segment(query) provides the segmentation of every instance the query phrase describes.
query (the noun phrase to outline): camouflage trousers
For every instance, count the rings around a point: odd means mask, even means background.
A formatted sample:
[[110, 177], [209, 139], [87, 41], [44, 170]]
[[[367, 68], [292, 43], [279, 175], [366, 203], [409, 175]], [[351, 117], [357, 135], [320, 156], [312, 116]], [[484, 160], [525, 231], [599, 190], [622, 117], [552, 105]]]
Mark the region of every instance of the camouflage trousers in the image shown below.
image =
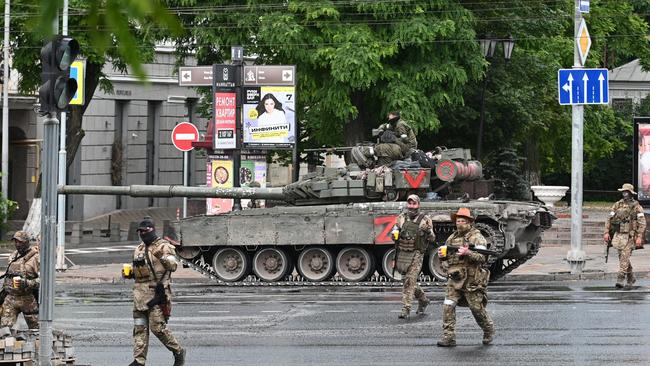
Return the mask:
[[39, 327], [38, 317], [39, 309], [38, 303], [33, 294], [16, 295], [12, 294], [8, 294], [5, 299], [4, 303], [2, 305], [2, 313], [0, 323], [0, 327], [13, 327], [17, 320], [18, 313], [22, 312], [27, 324], [30, 329], [38, 329]]
[[423, 260], [423, 254], [416, 250], [410, 265], [408, 268], [403, 280], [403, 292], [402, 299], [403, 307], [410, 310], [413, 296], [420, 301], [426, 301], [427, 299], [425, 294], [417, 282], [418, 277], [421, 271]]
[[624, 284], [626, 278], [629, 285], [635, 282], [632, 265], [630, 260], [634, 245], [630, 243], [623, 248], [618, 250], [619, 262], [619, 269], [617, 277], [617, 283]]
[[157, 337], [166, 348], [174, 353], [182, 352], [182, 348], [167, 326], [167, 322], [159, 306], [154, 306], [150, 311], [133, 311], [134, 323], [134, 328], [133, 332], [134, 342], [134, 347], [133, 356], [136, 361], [143, 365], [145, 364], [148, 350], [149, 340], [149, 329]]
[[461, 300], [465, 300], [472, 313], [473, 316], [477, 323], [485, 333], [494, 333], [494, 324], [485, 307], [487, 302], [487, 298], [485, 290], [468, 291], [464, 289], [459, 290], [448, 284], [446, 291], [446, 296], [443, 305], [443, 338], [451, 340], [455, 340], [456, 313], [456, 306]]

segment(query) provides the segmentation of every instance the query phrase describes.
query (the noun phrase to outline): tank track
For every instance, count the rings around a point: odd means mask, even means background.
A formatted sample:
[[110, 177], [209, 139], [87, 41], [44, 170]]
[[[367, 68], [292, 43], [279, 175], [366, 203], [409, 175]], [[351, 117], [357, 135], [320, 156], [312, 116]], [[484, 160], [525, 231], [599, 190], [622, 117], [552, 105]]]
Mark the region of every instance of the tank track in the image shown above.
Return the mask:
[[[348, 282], [337, 276], [328, 281], [314, 282], [305, 280], [301, 275], [289, 275], [283, 281], [269, 282], [262, 281], [254, 275], [248, 275], [244, 281], [228, 282], [219, 280], [212, 268], [200, 258], [192, 260], [178, 258], [180, 263], [210, 279], [215, 285], [229, 287], [254, 286], [336, 286], [344, 287], [349, 286], [376, 287], [402, 287], [403, 281], [393, 281], [385, 276], [372, 275], [368, 281], [356, 282]], [[446, 283], [436, 281], [432, 276], [421, 274], [418, 280], [419, 285], [424, 286], [444, 286]]]
[[498, 260], [501, 264], [501, 270], [495, 274], [491, 277], [491, 281], [499, 279], [503, 277], [526, 262], [537, 254], [541, 246], [541, 238], [536, 238], [536, 240], [532, 243], [533, 245], [529, 249], [526, 256], [520, 258], [514, 259], [506, 259]]

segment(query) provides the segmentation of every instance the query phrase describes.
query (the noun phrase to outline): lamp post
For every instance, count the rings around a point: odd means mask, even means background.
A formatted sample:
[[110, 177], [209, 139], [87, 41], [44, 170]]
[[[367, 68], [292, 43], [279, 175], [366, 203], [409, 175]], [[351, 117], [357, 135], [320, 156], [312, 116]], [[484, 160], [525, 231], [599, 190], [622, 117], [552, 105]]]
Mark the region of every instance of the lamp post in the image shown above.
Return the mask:
[[[479, 41], [482, 52], [485, 58], [489, 60], [493, 58], [498, 43], [503, 43], [504, 55], [506, 62], [510, 60], [515, 41], [511, 35], [507, 38], [502, 40], [495, 39], [488, 37], [484, 39], [480, 39]], [[487, 71], [483, 81], [483, 86], [481, 91], [480, 114], [479, 131], [477, 140], [476, 159], [480, 160], [482, 156], [482, 143], [484, 131], [485, 111], [485, 95], [488, 79], [488, 74]]]

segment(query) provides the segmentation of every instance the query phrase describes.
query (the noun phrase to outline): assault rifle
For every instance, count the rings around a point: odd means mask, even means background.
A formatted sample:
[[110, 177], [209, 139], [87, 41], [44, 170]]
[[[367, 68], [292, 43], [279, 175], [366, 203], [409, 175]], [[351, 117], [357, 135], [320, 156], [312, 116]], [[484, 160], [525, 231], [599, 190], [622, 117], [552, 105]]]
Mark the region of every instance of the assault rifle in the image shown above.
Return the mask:
[[346, 146], [344, 147], [332, 147], [312, 148], [302, 150], [305, 152], [316, 152], [337, 153], [342, 153], [351, 151], [354, 147]]
[[[500, 254], [499, 252], [487, 249], [481, 249], [470, 245], [469, 249], [475, 252], [485, 255], [497, 256]], [[461, 247], [448, 245], [447, 246], [448, 255], [457, 251]]]

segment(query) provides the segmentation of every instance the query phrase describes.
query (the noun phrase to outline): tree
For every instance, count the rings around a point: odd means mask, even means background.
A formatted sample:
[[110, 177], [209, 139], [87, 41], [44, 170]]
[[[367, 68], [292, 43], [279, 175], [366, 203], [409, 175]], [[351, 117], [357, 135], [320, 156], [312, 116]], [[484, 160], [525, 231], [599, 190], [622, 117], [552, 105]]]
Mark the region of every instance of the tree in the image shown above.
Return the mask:
[[400, 109], [404, 119], [409, 120], [417, 131], [431, 131], [440, 127], [439, 110], [463, 103], [463, 86], [469, 81], [478, 79], [482, 74], [485, 62], [475, 41], [472, 13], [454, 1], [304, 1], [278, 2], [252, 0], [243, 5], [233, 1], [195, 0], [169, 2], [179, 17], [188, 34], [175, 40], [180, 53], [180, 62], [194, 52], [200, 64], [222, 63], [229, 58], [231, 45], [244, 45], [246, 55], [256, 55], [258, 64], [297, 64], [298, 94], [297, 116], [306, 142], [300, 146], [352, 144], [368, 139], [370, 128], [377, 126], [391, 109]]
[[[71, 164], [84, 136], [82, 125], [82, 117], [98, 86], [105, 91], [112, 91], [112, 86], [103, 71], [104, 65], [109, 61], [116, 70], [123, 72], [131, 72], [145, 82], [146, 77], [142, 64], [153, 59], [155, 43], [158, 39], [160, 29], [166, 29], [170, 34], [181, 35], [182, 29], [174, 16], [165, 10], [164, 6], [156, 0], [70, 0], [69, 35], [80, 43], [82, 57], [86, 58], [85, 79], [85, 100], [83, 106], [71, 106], [67, 128], [67, 167]], [[14, 68], [21, 74], [19, 89], [22, 93], [29, 94], [34, 93], [40, 85], [40, 67], [34, 67], [40, 60], [40, 49], [43, 44], [53, 33], [53, 25], [57, 12], [61, 10], [62, 0], [16, 0], [11, 3], [12, 18], [11, 23], [11, 55]], [[35, 191], [40, 195], [40, 188]]]

